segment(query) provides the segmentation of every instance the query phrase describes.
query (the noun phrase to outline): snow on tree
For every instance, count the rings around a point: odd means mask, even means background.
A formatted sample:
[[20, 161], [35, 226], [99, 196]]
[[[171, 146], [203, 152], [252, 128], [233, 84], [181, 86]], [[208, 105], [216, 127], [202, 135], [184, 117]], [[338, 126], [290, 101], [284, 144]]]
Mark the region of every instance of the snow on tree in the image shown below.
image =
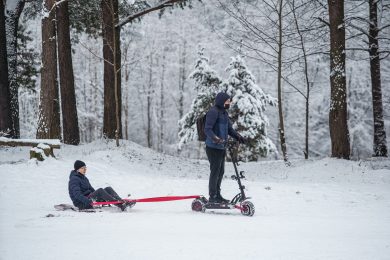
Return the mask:
[[277, 106], [276, 99], [264, 93], [262, 89], [256, 84], [255, 78], [247, 68], [242, 58], [238, 56], [232, 58], [230, 63], [226, 70], [230, 73], [228, 80], [223, 85], [224, 90], [232, 97], [232, 104], [229, 113], [234, 129], [240, 133], [244, 137], [248, 139], [247, 145], [241, 145], [238, 154], [240, 160], [249, 161], [257, 160], [261, 157], [265, 157], [276, 150], [274, 143], [267, 136], [267, 127], [269, 123], [267, 116], [265, 115], [266, 105]]
[[211, 68], [209, 64], [209, 60], [204, 54], [204, 49], [201, 47], [198, 53], [200, 58], [196, 61], [195, 70], [191, 73], [189, 77], [195, 81], [195, 89], [197, 92], [197, 97], [193, 100], [190, 111], [186, 114], [185, 114], [183, 118], [179, 120], [179, 149], [181, 149], [182, 145], [186, 143], [197, 139], [197, 135], [196, 120], [201, 117], [204, 116], [213, 104], [215, 99], [216, 94], [219, 92], [222, 81], [215, 71]]

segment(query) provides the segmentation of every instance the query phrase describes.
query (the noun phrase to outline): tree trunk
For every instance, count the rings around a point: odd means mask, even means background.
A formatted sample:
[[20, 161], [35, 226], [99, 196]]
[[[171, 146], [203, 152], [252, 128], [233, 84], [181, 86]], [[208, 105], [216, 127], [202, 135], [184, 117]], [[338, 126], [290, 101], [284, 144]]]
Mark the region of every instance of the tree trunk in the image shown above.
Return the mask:
[[[129, 140], [128, 126], [129, 116], [129, 78], [129, 69], [127, 63], [125, 66], [125, 82], [126, 88], [125, 103], [124, 107], [125, 123], [124, 131], [126, 140]], [[127, 51], [126, 52], [127, 54]]]
[[279, 2], [278, 19], [279, 23], [278, 24], [279, 28], [278, 43], [278, 83], [277, 81], [278, 87], [278, 98], [279, 120], [279, 133], [283, 158], [286, 163], [288, 163], [287, 147], [285, 137], [284, 119], [283, 112], [283, 108], [282, 103], [283, 105], [282, 94], [282, 81], [281, 83], [282, 77], [282, 48], [283, 50], [282, 21], [283, 17], [282, 16], [283, 0], [280, 0]]
[[295, 1], [293, 0], [292, 3], [292, 11], [294, 18], [295, 25], [300, 39], [300, 43], [302, 51], [304, 62], [304, 71], [306, 87], [305, 108], [306, 106], [305, 123], [305, 152], [304, 150], [305, 159], [308, 159], [309, 155], [309, 112], [310, 90], [309, 73], [308, 66], [307, 55], [304, 38], [298, 22], [298, 19], [296, 13], [295, 5]]
[[37, 135], [36, 134], [37, 139], [61, 139], [60, 114], [59, 93], [57, 79], [57, 63], [56, 40], [56, 24], [55, 10], [52, 10], [56, 0], [45, 0], [42, 21], [42, 57], [41, 80], [40, 102]]
[[378, 51], [379, 48], [378, 35], [377, 8], [377, 0], [369, 0], [369, 16], [370, 20], [369, 39], [370, 70], [371, 74], [372, 92], [373, 111], [374, 127], [374, 156], [380, 156], [387, 157], [388, 153], [387, 148], [386, 134], [384, 125], [382, 96], [381, 83], [380, 63], [380, 59]]
[[18, 0], [15, 9], [9, 10], [6, 19], [7, 42], [7, 46], [9, 83], [10, 107], [11, 112], [12, 124], [11, 136], [14, 138], [20, 138], [19, 113], [19, 109], [18, 90], [19, 88], [17, 80], [17, 37], [18, 33], [19, 19], [24, 8], [25, 4], [25, 0]]
[[147, 89], [147, 135], [147, 140], [148, 148], [151, 148], [152, 146], [152, 131], [151, 127], [152, 121], [151, 113], [152, 113], [151, 105], [152, 100], [151, 96], [153, 91], [152, 89], [153, 79], [153, 55], [151, 52], [150, 57], [149, 77], [149, 83]]
[[184, 38], [183, 43], [183, 48], [180, 54], [181, 56], [179, 61], [180, 65], [179, 70], [179, 116], [180, 120], [183, 117], [184, 113], [184, 89], [186, 78], [186, 48], [187, 42]]
[[77, 111], [76, 102], [73, 70], [71, 48], [69, 25], [69, 20], [68, 1], [63, 1], [57, 7], [57, 18], [58, 56], [59, 65], [60, 87], [61, 96], [63, 131], [63, 140], [65, 144], [79, 145], [80, 140]]
[[160, 94], [160, 127], [159, 148], [160, 152], [163, 152], [164, 136], [164, 93], [165, 69], [165, 51], [163, 51], [162, 64], [162, 72], [161, 77]]
[[328, 0], [330, 29], [330, 72], [331, 96], [329, 118], [329, 123], [332, 151], [332, 157], [348, 159], [350, 158], [350, 142], [347, 118], [347, 101], [346, 82], [345, 59], [345, 35], [344, 12], [344, 0]]
[[122, 138], [121, 111], [121, 73], [120, 69], [121, 63], [120, 38], [120, 27], [115, 28], [115, 24], [118, 20], [118, 0], [102, 0], [101, 5], [103, 22], [102, 26], [103, 34], [103, 47], [104, 69], [104, 106], [103, 133], [106, 138], [114, 139]]
[[10, 97], [9, 88], [8, 73], [7, 50], [6, 37], [5, 22], [5, 18], [4, 11], [5, 13], [5, 8], [3, 0], [0, 0], [0, 132], [8, 133], [12, 131], [12, 120], [10, 106]]

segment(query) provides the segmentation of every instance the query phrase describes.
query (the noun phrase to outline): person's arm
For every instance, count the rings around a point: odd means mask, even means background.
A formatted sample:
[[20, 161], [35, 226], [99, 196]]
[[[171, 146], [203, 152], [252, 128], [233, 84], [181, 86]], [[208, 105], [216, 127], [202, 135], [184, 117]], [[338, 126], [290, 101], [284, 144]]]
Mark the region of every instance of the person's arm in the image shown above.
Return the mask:
[[217, 120], [218, 116], [218, 111], [217, 111], [214, 109], [210, 109], [206, 116], [205, 129], [204, 127], [205, 134], [215, 142], [217, 143], [222, 140], [214, 133], [213, 128]]
[[92, 201], [82, 194], [80, 186], [80, 182], [75, 178], [74, 178], [70, 180], [69, 185], [69, 189], [73, 196], [78, 200], [84, 204], [85, 208], [91, 207]]

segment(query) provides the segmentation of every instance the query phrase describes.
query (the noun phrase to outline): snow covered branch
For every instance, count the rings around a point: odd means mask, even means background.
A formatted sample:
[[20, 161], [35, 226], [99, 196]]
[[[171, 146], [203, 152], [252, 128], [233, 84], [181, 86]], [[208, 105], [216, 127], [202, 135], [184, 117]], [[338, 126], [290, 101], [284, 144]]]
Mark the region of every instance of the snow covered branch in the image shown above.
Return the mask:
[[151, 12], [163, 9], [167, 7], [170, 7], [174, 5], [172, 4], [183, 2], [186, 0], [168, 0], [166, 1], [153, 7], [148, 8], [136, 13], [131, 15], [127, 17], [122, 21], [118, 23], [115, 27], [121, 27], [129, 23], [138, 18], [142, 17], [142, 16]]

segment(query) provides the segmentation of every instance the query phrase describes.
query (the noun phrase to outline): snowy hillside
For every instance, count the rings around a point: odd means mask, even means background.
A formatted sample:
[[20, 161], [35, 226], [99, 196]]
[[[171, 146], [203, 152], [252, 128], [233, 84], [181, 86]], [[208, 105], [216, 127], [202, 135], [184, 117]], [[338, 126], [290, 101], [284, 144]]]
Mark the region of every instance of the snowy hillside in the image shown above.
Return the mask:
[[[0, 260], [27, 259], [235, 259], [388, 259], [390, 252], [390, 160], [347, 161], [332, 159], [309, 161], [292, 161], [292, 166], [287, 169], [281, 161], [272, 161], [240, 164], [239, 168], [246, 171], [247, 178], [244, 182], [257, 210], [253, 218], [242, 216], [238, 210], [199, 213], [190, 211], [191, 200], [160, 203], [139, 203], [133, 208], [123, 213], [115, 208], [95, 213], [65, 212], [54, 211], [53, 204], [70, 203], [67, 188], [69, 173], [76, 158], [85, 161], [88, 167], [87, 176], [94, 187], [113, 186], [122, 197], [130, 193], [133, 198], [173, 195], [207, 195], [208, 175], [208, 161], [173, 157], [157, 153], [130, 142], [122, 143], [118, 149], [111, 143], [96, 141], [88, 145], [66, 146], [56, 151], [57, 159], [49, 159], [41, 163], [28, 160], [28, 148], [0, 148]], [[233, 197], [238, 191], [236, 182], [226, 177], [222, 184], [222, 192], [225, 197]], [[228, 162], [226, 176], [232, 175], [234, 167]], [[49, 213], [55, 217], [46, 217]]]

